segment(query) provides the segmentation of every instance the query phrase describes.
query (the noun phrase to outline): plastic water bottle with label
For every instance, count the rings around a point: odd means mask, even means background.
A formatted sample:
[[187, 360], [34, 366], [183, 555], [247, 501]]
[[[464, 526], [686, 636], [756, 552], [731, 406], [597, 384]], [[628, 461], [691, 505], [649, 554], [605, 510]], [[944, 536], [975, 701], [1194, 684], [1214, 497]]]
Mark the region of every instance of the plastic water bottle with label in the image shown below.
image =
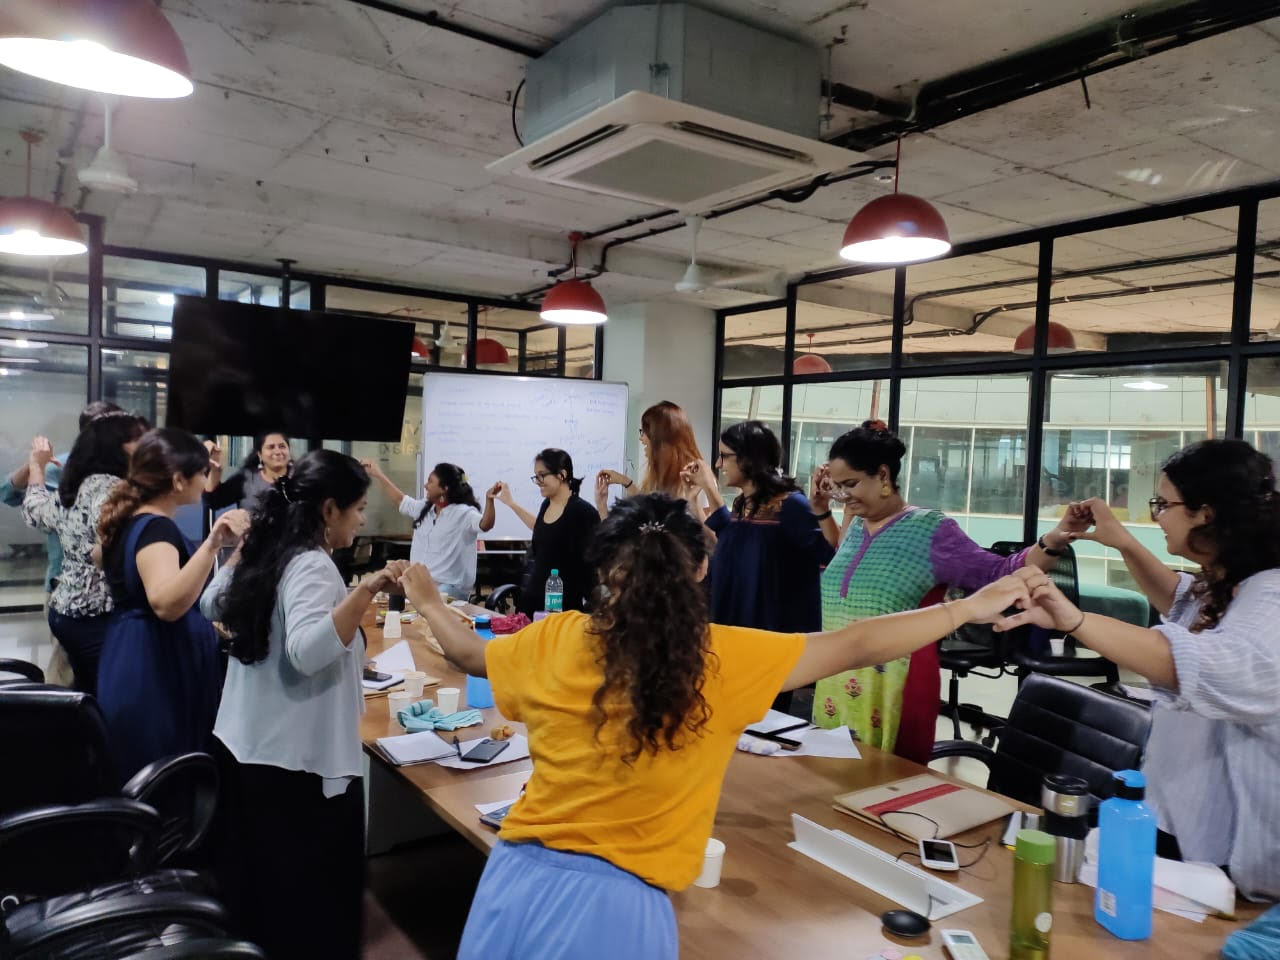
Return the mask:
[[[492, 690], [489, 681], [485, 678], [468, 675], [466, 679], [466, 704], [468, 708], [477, 709], [485, 709], [495, 706]], [[490, 629], [491, 623], [488, 617], [475, 617], [474, 624], [475, 632], [480, 639], [487, 642], [495, 636]]]
[[1115, 773], [1113, 783], [1114, 795], [1099, 806], [1098, 879], [1095, 902], [1095, 919], [1116, 937], [1126, 940], [1142, 940], [1150, 937], [1152, 930], [1153, 884], [1157, 825], [1154, 811], [1143, 803], [1145, 792], [1145, 777], [1139, 771], [1128, 770]]
[[557, 569], [552, 569], [551, 574], [545, 585], [544, 609], [548, 613], [562, 612], [564, 608], [563, 604], [564, 584]]

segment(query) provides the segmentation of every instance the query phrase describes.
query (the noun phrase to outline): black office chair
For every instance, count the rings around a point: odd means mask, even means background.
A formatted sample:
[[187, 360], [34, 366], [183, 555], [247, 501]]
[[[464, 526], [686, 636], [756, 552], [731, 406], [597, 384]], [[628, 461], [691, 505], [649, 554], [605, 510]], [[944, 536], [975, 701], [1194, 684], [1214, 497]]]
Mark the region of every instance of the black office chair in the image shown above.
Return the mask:
[[219, 779], [216, 763], [210, 755], [202, 753], [189, 753], [155, 761], [138, 771], [120, 791], [124, 797], [147, 804], [159, 814], [161, 825], [156, 841], [156, 863], [163, 865], [189, 865], [209, 832], [217, 806]]
[[246, 942], [226, 939], [208, 939], [202, 938], [180, 943], [153, 947], [118, 959], [121, 960], [259, 960], [266, 957], [265, 953], [255, 945]]
[[502, 615], [509, 615], [514, 612], [520, 595], [520, 590], [517, 584], [508, 583], [495, 588], [485, 600], [485, 607], [489, 610]]
[[[1039, 643], [1046, 642], [1041, 628], [1028, 627], [1015, 631], [1011, 659], [1020, 684], [1032, 673], [1041, 673], [1059, 677], [1102, 678], [1093, 687], [1119, 695], [1120, 691], [1118, 666], [1102, 656], [1078, 656], [1078, 646], [1072, 637], [1065, 638], [1072, 655], [1058, 657], [1037, 648]], [[1057, 559], [1054, 567], [1046, 572], [1070, 602], [1078, 606], [1080, 601], [1077, 561], [1073, 547], [1066, 545]], [[993, 545], [992, 550], [1014, 548], [1021, 549], [1020, 545], [1010, 541], [1002, 541]]]
[[45, 679], [43, 671], [36, 665], [24, 660], [8, 658], [0, 658], [0, 681], [21, 679], [27, 681], [38, 683], [43, 683]]
[[1150, 712], [1134, 702], [1052, 676], [1031, 673], [1020, 688], [1006, 723], [995, 731], [997, 742], [995, 749], [965, 739], [935, 743], [931, 761], [951, 757], [971, 757], [984, 763], [989, 769], [987, 788], [1026, 803], [1039, 806], [1041, 782], [1045, 774], [1065, 774], [1085, 779], [1097, 802], [1109, 796], [1113, 772], [1139, 767], [1150, 726]]

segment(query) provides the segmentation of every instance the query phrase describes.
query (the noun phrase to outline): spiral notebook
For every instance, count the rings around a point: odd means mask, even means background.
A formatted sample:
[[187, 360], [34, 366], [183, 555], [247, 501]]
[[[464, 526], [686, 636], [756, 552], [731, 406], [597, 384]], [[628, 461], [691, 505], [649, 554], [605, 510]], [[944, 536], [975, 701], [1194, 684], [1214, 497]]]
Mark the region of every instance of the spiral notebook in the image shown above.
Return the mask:
[[919, 839], [946, 838], [1009, 815], [1016, 809], [1014, 805], [992, 794], [963, 786], [927, 773], [874, 787], [840, 795], [834, 799], [834, 809], [885, 830]]

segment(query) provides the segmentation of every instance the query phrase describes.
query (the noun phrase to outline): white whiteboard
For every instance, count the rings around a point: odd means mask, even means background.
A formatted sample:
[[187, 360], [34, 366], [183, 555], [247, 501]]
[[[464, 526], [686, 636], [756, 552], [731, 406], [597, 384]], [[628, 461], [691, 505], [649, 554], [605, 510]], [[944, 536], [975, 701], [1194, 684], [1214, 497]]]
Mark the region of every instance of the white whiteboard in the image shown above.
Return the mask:
[[[543, 500], [532, 481], [534, 456], [547, 446], [566, 450], [573, 459], [575, 475], [583, 479], [582, 497], [594, 503], [594, 476], [603, 468], [626, 471], [625, 446], [627, 431], [628, 389], [627, 384], [585, 380], [535, 378], [429, 372], [424, 375], [423, 396], [421, 482], [436, 463], [449, 462], [462, 466], [483, 508], [484, 492], [499, 480], [507, 482], [516, 501], [536, 516]], [[529, 540], [532, 532], [502, 503], [496, 505], [496, 526], [481, 538]]]

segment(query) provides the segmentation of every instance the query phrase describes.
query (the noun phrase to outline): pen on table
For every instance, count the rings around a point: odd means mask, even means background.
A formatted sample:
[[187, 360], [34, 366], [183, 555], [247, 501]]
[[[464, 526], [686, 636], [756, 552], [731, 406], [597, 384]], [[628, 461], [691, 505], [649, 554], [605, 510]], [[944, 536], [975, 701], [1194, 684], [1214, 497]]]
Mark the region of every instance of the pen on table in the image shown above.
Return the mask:
[[803, 744], [798, 740], [782, 736], [781, 734], [811, 726], [807, 721], [780, 728], [773, 731], [765, 732], [747, 728], [744, 732], [748, 735], [761, 739], [770, 740], [782, 744], [785, 748], [793, 750], [798, 748]]

